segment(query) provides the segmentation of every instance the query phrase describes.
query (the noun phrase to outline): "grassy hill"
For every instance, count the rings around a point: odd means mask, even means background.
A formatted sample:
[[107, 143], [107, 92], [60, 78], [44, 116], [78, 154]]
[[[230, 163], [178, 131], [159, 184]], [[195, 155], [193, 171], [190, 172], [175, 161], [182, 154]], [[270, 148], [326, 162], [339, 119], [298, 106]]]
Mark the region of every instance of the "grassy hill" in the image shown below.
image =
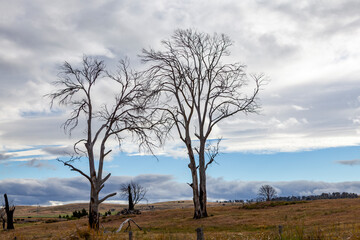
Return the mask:
[[[87, 230], [87, 219], [72, 220], [58, 219], [57, 215], [71, 214], [72, 211], [87, 208], [87, 204], [73, 204], [50, 207], [41, 207], [17, 206], [15, 213], [16, 222], [14, 231], [0, 231], [0, 239], [49, 239], [128, 239], [128, 234], [123, 230], [119, 233], [103, 233], [105, 229], [109, 232], [115, 231], [124, 220], [131, 218], [145, 230], [139, 231], [134, 224], [132, 228], [134, 239], [196, 239], [195, 228], [203, 227], [205, 239], [343, 239], [360, 239], [360, 199], [338, 199], [336, 200], [324, 200], [293, 202], [275, 202], [248, 205], [244, 206], [239, 203], [229, 203], [225, 204], [215, 203], [210, 203], [208, 208], [209, 218], [197, 220], [192, 219], [193, 211], [191, 201], [180, 201], [151, 204], [155, 207], [151, 211], [148, 205], [140, 205], [139, 208], [143, 210], [141, 215], [123, 216], [113, 216], [102, 217], [101, 224], [102, 232], [98, 233]], [[103, 204], [101, 208], [103, 212], [113, 208], [113, 213], [123, 209], [126, 205], [108, 204]], [[279, 225], [282, 230], [281, 238], [279, 232]]]

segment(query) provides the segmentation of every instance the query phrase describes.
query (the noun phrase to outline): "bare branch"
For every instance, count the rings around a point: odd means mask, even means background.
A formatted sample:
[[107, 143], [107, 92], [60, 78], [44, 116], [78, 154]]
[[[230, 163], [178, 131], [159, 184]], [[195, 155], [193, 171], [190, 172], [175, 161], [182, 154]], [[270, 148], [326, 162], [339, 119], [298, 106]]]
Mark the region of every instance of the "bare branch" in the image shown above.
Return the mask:
[[109, 178], [111, 175], [111, 173], [109, 173], [106, 177], [101, 180], [100, 184], [104, 184]]
[[211, 143], [209, 144], [208, 145], [205, 150], [208, 158], [208, 162], [206, 163], [205, 170], [207, 170], [208, 166], [214, 162], [216, 163], [215, 159], [219, 154], [219, 145], [222, 139], [218, 139], [216, 146], [211, 145]]
[[77, 145], [82, 142], [86, 142], [86, 139], [81, 139], [75, 143], [73, 147], [75, 153], [78, 154], [79, 154], [79, 152], [85, 155], [86, 155], [86, 152], [78, 148]]
[[75, 167], [72, 164], [68, 163], [75, 160], [73, 159], [68, 161], [64, 161], [60, 159], [58, 159], [56, 160], [64, 164], [64, 166], [66, 166], [70, 167], [71, 171], [75, 171], [79, 173], [89, 180], [90, 183], [93, 184], [91, 178], [89, 176], [79, 169]]
[[113, 193], [109, 194], [100, 200], [99, 199], [99, 204], [103, 202], [107, 199], [111, 197], [116, 195], [118, 193]]

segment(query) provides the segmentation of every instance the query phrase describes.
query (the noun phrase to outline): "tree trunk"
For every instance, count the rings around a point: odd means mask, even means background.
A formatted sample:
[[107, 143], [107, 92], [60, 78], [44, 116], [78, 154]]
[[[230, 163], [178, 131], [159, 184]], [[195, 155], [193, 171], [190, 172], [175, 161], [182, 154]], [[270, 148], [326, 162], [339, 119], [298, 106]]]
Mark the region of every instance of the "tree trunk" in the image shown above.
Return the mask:
[[133, 195], [132, 197], [131, 187], [129, 183], [128, 188], [128, 200], [129, 204], [128, 209], [130, 210], [134, 210]]
[[187, 148], [190, 161], [190, 164], [187, 166], [190, 168], [192, 177], [192, 184], [189, 186], [191, 186], [193, 190], [193, 194], [194, 212], [194, 219], [198, 219], [202, 218], [202, 214], [200, 205], [199, 196], [198, 182], [197, 169], [193, 151], [191, 144], [187, 144]]
[[200, 171], [200, 192], [199, 196], [201, 212], [202, 212], [202, 217], [208, 217], [206, 205], [207, 205], [207, 200], [206, 183], [206, 173], [205, 171], [201, 171], [201, 168]]
[[195, 166], [195, 169], [191, 169], [192, 177], [192, 181], [193, 181], [192, 185], [193, 193], [194, 213], [194, 219], [198, 219], [202, 218], [201, 206], [200, 205], [199, 197], [198, 180], [196, 168]]
[[90, 203], [89, 210], [89, 224], [90, 228], [97, 230], [99, 229], [99, 222], [100, 222], [98, 209], [99, 205], [99, 202], [97, 190], [92, 186], [91, 189]]
[[208, 217], [206, 205], [207, 205], [207, 199], [206, 182], [206, 178], [205, 159], [205, 143], [200, 143], [199, 156], [199, 167], [200, 187], [200, 191], [199, 196], [201, 212], [202, 212], [202, 217]]
[[13, 207], [10, 209], [8, 201], [7, 194], [4, 194], [5, 202], [5, 209], [7, 217], [7, 228], [8, 230], [13, 229], [14, 229], [13, 220], [13, 216], [15, 209], [15, 207]]

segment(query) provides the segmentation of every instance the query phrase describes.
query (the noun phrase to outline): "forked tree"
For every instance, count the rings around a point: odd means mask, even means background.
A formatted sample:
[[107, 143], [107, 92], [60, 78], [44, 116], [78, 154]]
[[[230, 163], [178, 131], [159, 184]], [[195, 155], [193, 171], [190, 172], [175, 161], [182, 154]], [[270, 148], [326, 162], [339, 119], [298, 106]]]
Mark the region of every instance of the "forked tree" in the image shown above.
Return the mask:
[[250, 75], [254, 85], [249, 92], [246, 87], [249, 77], [245, 72], [245, 66], [238, 63], [223, 63], [224, 57], [231, 55], [229, 49], [232, 43], [228, 36], [221, 34], [211, 35], [191, 30], [176, 30], [170, 40], [162, 41], [163, 49], [159, 51], [143, 49], [141, 57], [143, 62], [148, 64], [147, 73], [149, 78], [160, 94], [159, 110], [164, 112], [171, 121], [171, 126], [176, 129], [179, 137], [186, 147], [190, 163], [189, 166], [193, 182], [188, 185], [192, 186], [194, 207], [194, 218], [208, 217], [207, 210], [206, 171], [209, 165], [213, 163], [219, 151], [218, 146], [211, 146], [211, 142], [220, 138], [211, 138], [212, 131], [217, 124], [226, 119], [239, 113], [253, 113], [258, 111], [257, 98], [262, 80], [262, 75]]
[[[99, 229], [99, 205], [107, 199], [117, 194], [111, 193], [99, 199], [99, 194], [111, 174], [103, 175], [104, 160], [112, 150], [107, 148], [108, 142], [112, 139], [117, 140], [120, 146], [127, 131], [137, 138], [137, 143], [141, 146], [151, 147], [153, 142], [144, 131], [151, 129], [155, 129], [155, 125], [151, 122], [151, 118], [145, 115], [146, 109], [149, 102], [148, 86], [137, 73], [132, 72], [129, 68], [129, 64], [127, 60], [120, 60], [117, 74], [110, 74], [106, 72], [104, 62], [93, 58], [84, 56], [81, 67], [75, 68], [66, 62], [62, 65], [58, 80], [54, 84], [58, 89], [53, 93], [48, 95], [51, 99], [51, 106], [55, 102], [72, 108], [72, 112], [69, 118], [65, 122], [63, 126], [66, 131], [71, 135], [72, 130], [78, 127], [85, 127], [85, 136], [74, 144], [74, 149], [75, 155], [66, 161], [60, 160], [66, 166], [70, 167], [71, 170], [79, 173], [89, 181], [91, 185], [89, 211], [89, 224], [91, 228]], [[110, 81], [112, 85], [113, 89], [117, 89], [116, 93], [113, 98], [105, 98], [104, 102], [98, 102], [105, 97], [99, 99], [95, 93], [95, 86], [99, 85], [103, 81]], [[73, 161], [80, 157], [87, 158], [89, 166], [89, 172], [85, 173], [75, 166]], [[97, 162], [98, 166], [96, 170], [95, 166]], [[104, 94], [108, 96], [109, 92]]]
[[271, 201], [276, 195], [277, 194], [276, 189], [269, 185], [262, 185], [259, 190], [258, 193], [258, 195], [262, 198], [267, 201]]
[[137, 205], [140, 201], [145, 199], [145, 196], [147, 192], [147, 189], [139, 184], [139, 183], [131, 181], [132, 182], [122, 184], [120, 188], [120, 194], [123, 199], [127, 199], [128, 201], [128, 209], [130, 210], [134, 210], [136, 203]]

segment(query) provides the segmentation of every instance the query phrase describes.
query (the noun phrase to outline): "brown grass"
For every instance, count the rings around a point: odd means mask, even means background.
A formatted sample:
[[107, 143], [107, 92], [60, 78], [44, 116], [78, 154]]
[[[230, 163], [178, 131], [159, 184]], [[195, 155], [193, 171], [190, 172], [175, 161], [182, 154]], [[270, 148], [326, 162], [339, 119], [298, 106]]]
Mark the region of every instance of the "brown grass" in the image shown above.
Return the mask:
[[[25, 217], [27, 212], [33, 214], [31, 219], [39, 222], [26, 222], [27, 218], [15, 224], [16, 231], [0, 231], [0, 239], [50, 239], [128, 239], [128, 233], [103, 233], [103, 230], [115, 231], [123, 221], [130, 217], [136, 221], [146, 231], [140, 231], [132, 224], [133, 239], [196, 239], [195, 228], [203, 227], [206, 239], [280, 239], [278, 227], [282, 225], [282, 239], [360, 239], [360, 199], [341, 199], [337, 200], [319, 200], [288, 205], [280, 204], [274, 204], [256, 209], [247, 209], [238, 204], [221, 204], [211, 203], [208, 209], [209, 217], [204, 219], [196, 220], [192, 219], [193, 210], [190, 201], [153, 204], [156, 210], [151, 211], [143, 211], [142, 215], [132, 216], [110, 216], [102, 218], [102, 231], [98, 233], [88, 230], [86, 219], [45, 223], [59, 220], [55, 218], [37, 218], [36, 215], [56, 215], [68, 213], [86, 207], [80, 204], [43, 208], [34, 213], [33, 208], [25, 207], [15, 215]], [[111, 208], [119, 210], [126, 206], [104, 204], [102, 208], [104, 212]], [[144, 210], [149, 207], [141, 205]]]

